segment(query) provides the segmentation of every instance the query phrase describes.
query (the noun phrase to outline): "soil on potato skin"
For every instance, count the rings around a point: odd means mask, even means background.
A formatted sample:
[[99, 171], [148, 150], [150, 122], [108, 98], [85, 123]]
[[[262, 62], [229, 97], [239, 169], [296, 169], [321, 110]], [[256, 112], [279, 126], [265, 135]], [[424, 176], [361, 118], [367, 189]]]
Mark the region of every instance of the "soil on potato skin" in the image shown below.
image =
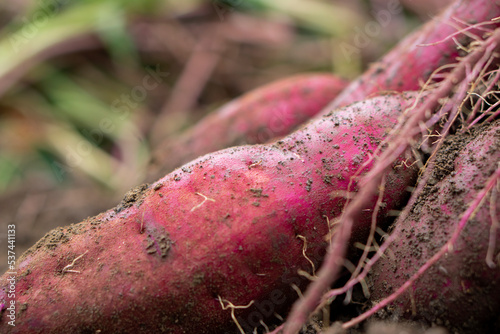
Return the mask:
[[[442, 146], [436, 156], [435, 164], [436, 168], [433, 168], [430, 178], [411, 210], [410, 215], [418, 216], [427, 200], [436, 196], [435, 185], [453, 172], [456, 158], [463, 153], [463, 149], [474, 139], [481, 133], [486, 132], [493, 124], [486, 124], [475, 128], [468, 132], [449, 136], [445, 139]], [[339, 333], [348, 334], [359, 334], [406, 333], [410, 334], [419, 333], [438, 333], [442, 334], [449, 333], [444, 327], [433, 327], [429, 328], [428, 324], [407, 321], [395, 322], [394, 319], [389, 321], [390, 311], [378, 314], [376, 319], [386, 319], [384, 320], [371, 320], [361, 324], [358, 327], [347, 330], [343, 330], [334, 324], [329, 329], [324, 329], [322, 333], [335, 334]], [[360, 288], [355, 288], [352, 295], [352, 303], [346, 306], [342, 303], [344, 296], [340, 296], [341, 301], [334, 301], [331, 308], [331, 321], [345, 322], [353, 318], [372, 307], [367, 301]], [[313, 322], [308, 326], [308, 330], [301, 333], [306, 334], [312, 334], [321, 333], [316, 329], [321, 327], [321, 322]], [[481, 302], [481, 298], [487, 297], [479, 293], [477, 303]], [[370, 286], [370, 278], [369, 276], [366, 283]], [[466, 203], [460, 203], [461, 207], [466, 207]], [[389, 228], [389, 232], [394, 229], [394, 225]], [[344, 285], [340, 281], [339, 286]], [[447, 327], [453, 327], [450, 323]]]
[[[431, 214], [434, 219], [429, 224], [442, 224], [450, 221], [448, 214], [444, 215], [439, 209], [435, 210], [431, 203], [443, 203], [449, 204], [453, 221], [458, 221], [458, 214], [466, 209], [469, 204], [461, 194], [469, 189], [452, 178], [445, 193], [441, 191], [443, 186], [438, 183], [449, 176], [454, 176], [456, 159], [461, 155], [460, 160], [472, 163], [477, 160], [491, 159], [492, 155], [479, 157], [470, 149], [465, 149], [467, 145], [489, 131], [491, 127], [498, 126], [500, 120], [474, 128], [470, 132], [452, 135], [447, 138], [436, 156], [435, 166], [432, 170], [430, 177], [422, 192], [418, 197], [409, 214], [408, 221], [421, 221], [422, 217]], [[469, 305], [479, 305], [482, 310], [496, 309], [494, 294], [489, 290], [495, 291], [496, 281], [492, 280], [486, 285], [478, 283], [471, 293], [468, 289], [461, 292], [448, 293], [445, 297], [438, 297], [431, 303], [425, 306], [415, 294], [415, 308], [428, 314], [411, 317], [420, 321], [425, 325], [431, 323], [444, 326], [452, 333], [474, 333], [493, 332], [499, 327], [494, 314], [486, 312], [484, 316], [486, 320], [481, 320], [474, 315], [464, 314], [462, 318], [456, 316], [450, 309], [450, 304], [443, 298], [455, 299], [459, 310], [465, 303], [459, 304], [461, 300], [466, 300]], [[480, 222], [473, 215], [463, 230], [459, 240], [464, 246], [467, 250], [460, 260], [462, 265], [456, 273], [457, 277], [474, 280], [481, 276], [477, 262], [477, 258], [484, 258], [484, 245], [477, 245], [478, 237], [484, 238], [484, 234], [478, 234], [481, 229], [474, 231]], [[398, 260], [410, 253], [412, 258], [419, 258], [425, 253], [427, 258], [441, 247], [447, 239], [436, 230], [431, 228], [427, 233], [423, 225], [415, 228], [401, 230], [411, 240], [399, 248], [393, 249], [394, 255]], [[478, 166], [483, 166], [478, 172], [476, 183], [470, 184], [471, 190], [475, 192], [483, 188], [485, 180], [494, 173], [496, 166], [495, 162], [482, 164], [478, 162]], [[445, 267], [453, 265], [443, 259], [427, 271], [419, 280], [419, 286], [433, 286], [437, 277], [436, 266], [445, 271]], [[399, 319], [403, 316], [399, 308], [392, 309], [390, 305], [376, 315], [381, 319]], [[395, 261], [392, 267], [382, 267], [394, 272], [395, 277], [402, 275], [398, 270], [404, 261]], [[487, 147], [489, 153], [498, 151], [498, 140], [497, 144]], [[384, 296], [394, 291], [395, 287], [387, 285], [386, 292]], [[369, 279], [379, 280], [375, 272]], [[420, 262], [416, 260], [412, 265], [420, 266]], [[409, 246], [408, 250], [400, 251]], [[445, 237], [448, 232], [443, 232]], [[412, 235], [418, 236], [413, 239]], [[476, 313], [478, 317], [483, 316]], [[428, 292], [433, 293], [434, 289]], [[392, 226], [390, 230], [396, 228]], [[436, 235], [433, 239], [434, 231]]]
[[454, 164], [456, 159], [464, 147], [480, 133], [488, 129], [489, 125], [486, 126], [475, 128], [466, 133], [449, 136], [445, 139], [442, 146], [436, 155], [435, 168], [433, 168], [432, 173], [427, 183], [424, 187], [422, 192], [415, 203], [411, 211], [411, 214], [419, 214], [422, 207], [426, 202], [427, 199], [434, 195], [435, 190], [434, 186], [448, 175], [454, 171]]

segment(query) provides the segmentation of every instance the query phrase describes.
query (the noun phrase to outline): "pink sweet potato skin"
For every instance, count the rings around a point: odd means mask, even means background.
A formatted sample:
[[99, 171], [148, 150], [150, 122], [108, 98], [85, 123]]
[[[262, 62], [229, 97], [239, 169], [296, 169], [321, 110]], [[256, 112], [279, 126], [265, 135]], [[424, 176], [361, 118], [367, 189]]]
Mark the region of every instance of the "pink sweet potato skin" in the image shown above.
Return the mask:
[[[16, 327], [9, 326], [8, 310], [3, 310], [0, 327], [2, 333], [127, 333], [234, 333], [235, 329], [229, 310], [222, 310], [218, 296], [240, 307], [254, 301], [250, 308], [234, 310], [242, 327], [247, 330], [259, 325], [259, 320], [270, 318], [286, 309], [298, 295], [290, 288], [291, 282], [303, 288], [307, 280], [297, 274], [298, 268], [311, 273], [311, 265], [302, 254], [304, 243], [299, 235], [307, 239], [307, 255], [318, 266], [326, 244], [325, 237], [329, 231], [324, 214], [332, 220], [341, 213], [350, 178], [394, 125], [402, 110], [414, 101], [399, 95], [388, 95], [359, 103], [326, 116], [274, 144], [236, 147], [207, 155], [185, 165], [146, 188], [129, 193], [117, 208], [78, 224], [52, 231], [20, 259], [16, 272]], [[384, 211], [395, 208], [415, 176], [415, 169], [397, 167], [387, 177]], [[366, 208], [366, 216], [355, 224], [359, 237], [366, 233], [371, 220], [372, 208]], [[5, 292], [0, 291], [0, 303], [10, 304]], [[7, 287], [8, 273], [0, 278], [0, 286]]]
[[233, 146], [266, 143], [272, 139], [286, 135], [319, 112], [347, 86], [348, 82], [332, 74], [322, 73], [310, 73], [297, 75], [270, 83], [255, 89], [232, 101], [210, 114], [177, 138], [170, 138], [162, 143], [156, 150], [154, 157], [153, 174], [148, 178], [155, 180], [199, 156]]
[[[357, 79], [347, 86], [345, 90], [326, 107], [321, 114], [325, 114], [336, 108], [356, 102], [384, 91], [419, 91], [422, 83], [429, 79], [430, 75], [442, 65], [457, 63], [457, 56], [461, 55], [453, 39], [447, 38], [458, 30], [449, 23], [456, 24], [457, 20], [472, 24], [492, 19], [500, 16], [500, 0], [456, 0], [438, 16], [404, 39], [381, 59], [375, 63]], [[454, 37], [463, 45], [468, 45], [468, 40], [462, 33]], [[500, 26], [500, 20], [487, 27], [493, 29]], [[468, 31], [482, 36], [483, 32], [473, 29]], [[420, 45], [436, 43], [436, 44], [425, 46]]]
[[[490, 205], [495, 205], [497, 218], [500, 213], [500, 201], [491, 204], [489, 195], [483, 204], [466, 226], [454, 247], [411, 286], [408, 291], [387, 308], [390, 317], [415, 319], [430, 324], [444, 325], [453, 333], [497, 333], [500, 328], [500, 259], [498, 255], [500, 251], [500, 231], [496, 231], [496, 248], [494, 253], [496, 268], [490, 268], [486, 262], [486, 257], [491, 224]], [[413, 208], [410, 216], [405, 221], [397, 221], [395, 229], [402, 236], [391, 248], [395, 258], [388, 256], [380, 260], [373, 268], [373, 282], [371, 299], [373, 303], [388, 295], [397, 288], [419, 268], [447, 242], [457, 225], [463, 213], [497, 168], [500, 161], [500, 120], [488, 130], [482, 132], [462, 149], [454, 161], [454, 157], [445, 157], [454, 151], [447, 149], [438, 165], [439, 171], [425, 190], [425, 194]], [[444, 171], [449, 174], [439, 181], [439, 176]]]

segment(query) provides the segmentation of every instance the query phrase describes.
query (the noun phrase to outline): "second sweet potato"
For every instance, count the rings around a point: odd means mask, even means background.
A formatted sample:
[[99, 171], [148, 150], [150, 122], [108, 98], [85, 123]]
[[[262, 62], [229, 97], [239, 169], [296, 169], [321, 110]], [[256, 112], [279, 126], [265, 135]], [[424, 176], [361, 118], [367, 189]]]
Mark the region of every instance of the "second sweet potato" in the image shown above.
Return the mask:
[[[500, 184], [498, 180], [461, 231], [456, 242], [447, 248], [447, 252], [386, 309], [384, 314], [394, 319], [411, 319], [421, 321], [427, 325], [436, 324], [447, 327], [452, 333], [497, 333], [500, 328], [500, 230], [498, 224], [500, 217]], [[374, 304], [401, 286], [447, 243], [458, 228], [465, 212], [500, 166], [500, 120], [481, 132], [474, 138], [469, 135], [451, 136], [440, 153], [432, 176], [406, 219], [396, 221], [394, 232], [400, 236], [391, 247], [386, 257], [379, 260], [372, 269], [372, 303]]]
[[348, 83], [344, 80], [331, 74], [319, 74], [302, 74], [279, 80], [257, 88], [226, 104], [219, 109], [211, 113], [181, 135], [175, 138], [170, 138], [158, 146], [154, 152], [153, 171], [148, 178], [153, 181], [185, 163], [202, 155], [237, 145], [265, 143], [276, 137], [284, 136], [315, 115], [330, 101], [336, 97]]

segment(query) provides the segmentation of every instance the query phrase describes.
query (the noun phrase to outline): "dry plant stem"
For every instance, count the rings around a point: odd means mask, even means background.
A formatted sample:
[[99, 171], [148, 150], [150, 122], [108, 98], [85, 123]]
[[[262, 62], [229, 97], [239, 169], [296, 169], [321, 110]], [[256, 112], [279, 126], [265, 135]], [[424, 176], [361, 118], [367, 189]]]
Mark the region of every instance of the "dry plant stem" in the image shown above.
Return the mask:
[[337, 296], [345, 293], [351, 289], [357, 284], [366, 278], [367, 274], [378, 259], [383, 256], [383, 255], [393, 241], [399, 237], [399, 233], [392, 233], [384, 242], [379, 248], [375, 254], [366, 264], [363, 269], [361, 273], [355, 277], [351, 279], [341, 288], [331, 290], [323, 296], [323, 302], [318, 306], [317, 310], [322, 308], [324, 305], [328, 304], [331, 299]]
[[[495, 103], [489, 106], [488, 109], [484, 110], [481, 115], [480, 115], [474, 119], [473, 118], [477, 113], [481, 105], [482, 104], [478, 103], [469, 117], [467, 121], [469, 125], [463, 131], [469, 130], [471, 128], [476, 124], [489, 113], [496, 109], [500, 104], [500, 100]], [[492, 92], [494, 86], [499, 83], [500, 77], [500, 69], [497, 69], [495, 77], [491, 80], [489, 84], [485, 90], [485, 93], [489, 93]], [[491, 121], [497, 117], [500, 113], [500, 110], [497, 111], [489, 116], [486, 120], [486, 122]]]
[[[381, 155], [380, 160], [364, 179], [365, 186], [374, 184], [371, 177], [383, 172], [389, 167], [397, 156], [406, 149], [411, 139], [420, 132], [419, 124], [426, 121], [426, 119], [431, 117], [430, 113], [438, 107], [442, 98], [447, 97], [456, 85], [466, 79], [470, 82], [474, 76], [474, 72], [468, 76], [468, 69], [472, 67], [480, 68], [488, 58], [490, 53], [497, 49], [500, 41], [500, 29], [497, 29], [491, 37], [479, 46], [460, 62], [457, 66], [433, 93], [428, 96], [424, 103], [417, 108], [407, 123], [405, 124], [400, 133], [396, 138], [391, 138], [393, 144]], [[428, 128], [434, 124], [427, 124]]]
[[363, 269], [366, 258], [367, 258], [374, 239], [375, 232], [377, 225], [377, 218], [379, 210], [383, 200], [383, 196], [385, 189], [385, 174], [380, 185], [379, 194], [375, 208], [372, 214], [372, 220], [369, 237], [368, 236], [367, 242], [357, 266], [351, 275], [350, 281], [351, 280], [358, 276], [359, 272]]
[[82, 34], [60, 43], [43, 50], [16, 67], [11, 69], [8, 73], [0, 77], [0, 96], [4, 95], [7, 90], [9, 89], [19, 81], [35, 66], [49, 59], [59, 56], [72, 53], [97, 49], [102, 46], [102, 42], [97, 38], [89, 34]]
[[180, 112], [192, 109], [196, 101], [209, 79], [215, 67], [220, 59], [220, 55], [216, 51], [221, 43], [217, 33], [212, 33], [204, 37], [193, 51], [183, 71], [172, 92], [172, 96], [161, 110], [162, 115], [168, 114], [172, 112]]
[[[486, 116], [490, 112], [496, 109], [500, 104], [500, 100], [499, 100], [484, 111], [483, 110], [482, 114], [477, 117], [471, 122], [470, 122], [468, 126], [461, 131], [463, 132], [469, 130]], [[499, 113], [499, 111], [496, 112], [486, 119], [486, 122], [493, 120]]]
[[[500, 70], [497, 70], [496, 73], [495, 77], [491, 80], [485, 90], [485, 92], [491, 92], [495, 84], [497, 84], [500, 79]], [[469, 116], [466, 122], [470, 124], [475, 116], [478, 112], [481, 106], [481, 103], [477, 103], [473, 110]], [[493, 60], [493, 57], [490, 59]], [[480, 118], [482, 116], [481, 114]], [[470, 128], [469, 126], [468, 129]]]
[[[435, 157], [436, 157], [435, 153], [439, 150], [443, 143], [453, 124], [458, 116], [461, 107], [453, 108], [453, 112], [448, 119], [444, 127], [437, 144], [429, 161], [423, 177], [418, 183], [417, 189], [412, 195], [410, 202], [410, 204], [405, 207], [404, 213], [408, 214], [413, 205], [413, 204], [420, 194], [424, 186], [429, 178], [434, 167]], [[351, 282], [348, 282], [345, 287], [331, 291], [328, 295], [330, 298], [345, 292], [357, 283], [366, 277], [369, 270], [372, 266], [389, 246], [391, 242], [395, 240], [399, 237], [399, 233], [393, 233], [380, 248], [376, 255], [370, 261], [361, 275]], [[475, 78], [483, 67], [485, 63], [491, 59], [491, 53], [486, 50], [484, 55], [477, 63], [472, 72], [467, 75], [467, 78]], [[459, 89], [452, 99], [452, 105], [458, 105], [460, 100], [462, 100], [466, 93], [469, 80], [464, 80], [461, 84]], [[445, 252], [455, 241], [459, 234], [452, 236], [447, 244], [442, 248]], [[425, 272], [425, 271], [431, 264], [424, 269], [421, 268], [414, 279], [412, 277], [412, 282]], [[350, 323], [356, 319], [354, 319], [343, 325], [343, 328], [347, 328], [357, 323]], [[393, 298], [396, 298], [412, 284], [408, 282], [408, 285], [404, 285], [404, 289], [396, 296]], [[434, 261], [434, 256], [429, 262], [435, 263], [440, 257], [439, 255]], [[495, 231], [494, 223], [491, 228], [493, 236], [496, 230]], [[492, 200], [496, 194], [494, 188], [491, 196]], [[367, 319], [360, 316], [360, 321]], [[495, 183], [488, 182], [493, 187]], [[482, 199], [488, 193], [489, 189], [483, 196]], [[370, 313], [367, 317], [371, 316], [374, 313]], [[376, 304], [377, 311], [380, 309]], [[495, 173], [498, 174], [500, 169]], [[482, 202], [480, 199], [478, 203]], [[486, 261], [488, 264], [488, 257]], [[474, 209], [470, 212], [473, 213]]]
[[[454, 38], [455, 37], [462, 34], [466, 34], [471, 35], [468, 30], [470, 30], [494, 24], [494, 20], [477, 23], [479, 24], [469, 25], [468, 23], [458, 19], [459, 18], [452, 17], [454, 20], [464, 25], [465, 26], [464, 28], [456, 27], [456, 25], [450, 22], [449, 25], [454, 27], [458, 30], [454, 33], [449, 35], [445, 38], [439, 41], [431, 43], [424, 44], [420, 44], [417, 46], [431, 46], [443, 43], [444, 42]], [[474, 34], [472, 34], [473, 39], [478, 37]], [[488, 31], [490, 30], [481, 29], [480, 30], [484, 31]]]
[[[419, 90], [419, 80], [425, 81], [434, 70], [443, 64], [456, 63], [456, 58], [458, 54], [456, 47], [456, 34], [462, 34], [470, 37], [480, 35], [486, 29], [498, 27], [499, 20], [493, 19], [498, 16], [500, 7], [492, 1], [474, 0], [457, 0], [434, 19], [413, 34], [409, 35], [379, 61], [375, 63], [358, 79], [353, 82], [323, 111], [327, 112], [336, 108], [384, 91], [400, 91]], [[467, 22], [481, 22], [472, 26]], [[455, 22], [465, 22], [458, 26]], [[429, 51], [424, 48], [431, 48]]]
[[[342, 288], [334, 289], [325, 294], [321, 303], [317, 310], [327, 304], [332, 298], [345, 293], [351, 289], [357, 284], [365, 279], [373, 265], [380, 259], [391, 244], [400, 237], [399, 230], [394, 230], [379, 248], [374, 256], [368, 261], [359, 275], [355, 276], [353, 275], [351, 278]], [[441, 147], [444, 142], [444, 139], [449, 132], [450, 129], [457, 117], [459, 108], [456, 108], [453, 114], [448, 120], [440, 137], [440, 139], [434, 149], [433, 153], [427, 162], [425, 167], [425, 171], [418, 183], [416, 188], [411, 197], [408, 204], [405, 207], [399, 218], [399, 219], [404, 220], [408, 215], [417, 199], [418, 199], [425, 185], [432, 174], [432, 171], [435, 165], [436, 153]]]
[[467, 222], [473, 215], [474, 213], [480, 206], [487, 195], [497, 184], [500, 178], [500, 168], [498, 168], [488, 181], [484, 189], [479, 193], [475, 199], [464, 213], [458, 224], [458, 225], [453, 234], [450, 238], [431, 259], [430, 259], [409, 279], [397, 290], [387, 298], [378, 303], [375, 307], [355, 318], [343, 324], [342, 328], [346, 329], [355, 325], [368, 318], [379, 311], [393, 301], [403, 293], [430, 267], [449, 251], [453, 249], [453, 246]]
[[498, 49], [498, 44], [500, 40], [500, 29], [496, 29], [490, 37], [465, 57], [433, 93], [413, 112], [411, 117], [391, 143], [389, 147], [382, 154], [373, 168], [360, 182], [360, 190], [346, 210], [341, 218], [339, 228], [329, 249], [323, 264], [318, 273], [318, 277], [308, 288], [303, 298], [296, 302], [292, 308], [288, 319], [284, 327], [284, 334], [294, 334], [298, 332], [318, 305], [324, 293], [337, 278], [344, 259], [348, 241], [350, 237], [353, 223], [363, 215], [362, 210], [367, 204], [370, 198], [376, 191], [377, 186], [380, 182], [383, 174], [402, 153], [407, 149], [414, 137], [420, 133], [419, 125], [431, 116], [430, 112], [438, 107], [442, 98], [448, 96], [456, 84], [467, 78], [467, 70], [479, 63], [488, 51], [492, 52]]
[[[317, 310], [323, 307], [333, 298], [337, 296], [345, 293], [351, 289], [357, 284], [365, 279], [372, 267], [385, 252], [395, 239], [396, 241], [399, 237], [399, 234], [397, 230], [390, 234], [371, 259], [367, 262], [362, 271], [359, 275], [352, 275], [350, 280], [341, 288], [333, 289], [324, 295], [321, 304], [318, 306]], [[436, 153], [441, 147], [445, 140], [443, 140], [448, 133], [458, 114], [458, 108], [445, 125], [441, 138], [434, 149], [433, 153], [427, 162], [425, 167], [425, 171], [419, 181], [416, 188], [407, 204], [401, 213], [399, 217], [400, 220], [404, 220], [408, 215], [410, 213], [411, 209], [423, 190], [425, 185], [432, 174], [431, 172], [435, 166]], [[364, 261], [364, 257], [359, 261], [361, 265]]]
[[[489, 122], [490, 122], [494, 119], [495, 119], [500, 116], [500, 109], [498, 109], [498, 110], [484, 121]], [[497, 107], [500, 103], [499, 101], [499, 103], [495, 103], [495, 107]], [[494, 108], [488, 108], [491, 110]]]
[[[358, 198], [369, 197], [375, 192], [371, 187], [363, 187], [353, 201], [347, 208], [344, 215], [341, 219], [341, 223], [337, 232], [329, 248], [329, 252], [318, 274], [318, 278], [309, 286], [304, 297], [294, 304], [289, 319], [285, 325], [283, 334], [290, 334], [297, 333], [308, 319], [310, 314], [315, 310], [321, 297], [335, 279], [344, 263], [344, 255], [347, 243], [351, 235], [353, 221], [358, 220], [363, 213], [362, 209], [366, 207], [366, 203]], [[382, 178], [382, 174], [378, 174], [373, 177], [375, 188]]]
[[[433, 153], [427, 162], [425, 167], [425, 171], [417, 184], [417, 187], [414, 191], [408, 203], [399, 217], [400, 220], [404, 221], [413, 207], [415, 202], [419, 197], [432, 174], [432, 171], [435, 166], [436, 152], [440, 150], [446, 136], [449, 132], [458, 115], [459, 108], [455, 108], [453, 114], [449, 118], [435, 147]], [[345, 293], [351, 289], [365, 278], [373, 266], [385, 252], [392, 243], [400, 237], [399, 230], [396, 229], [384, 242], [377, 251], [375, 255], [369, 260], [359, 275], [350, 279], [342, 288], [334, 289], [326, 293], [320, 306], [328, 303], [332, 298]], [[494, 188], [491, 195], [491, 203], [496, 203], [496, 188]], [[496, 232], [496, 226], [494, 219], [490, 235], [494, 236]], [[492, 243], [490, 236], [490, 249], [494, 249], [494, 238]], [[487, 257], [486, 261], [489, 265], [489, 260], [493, 255]], [[492, 205], [490, 210], [494, 210], [496, 208]], [[496, 217], [496, 213], [492, 213], [492, 217]], [[467, 87], [467, 85], [461, 85], [463, 92], [463, 87]]]
[[218, 31], [218, 25], [217, 25], [202, 37], [200, 42], [195, 47], [186, 63], [181, 75], [174, 87], [171, 96], [165, 103], [161, 110], [160, 117], [151, 131], [151, 138], [154, 143], [159, 143], [164, 136], [164, 131], [165, 125], [171, 118], [172, 114], [181, 114], [192, 109], [195, 104], [197, 99], [210, 79], [212, 73], [220, 60], [220, 50], [224, 47], [223, 42]]

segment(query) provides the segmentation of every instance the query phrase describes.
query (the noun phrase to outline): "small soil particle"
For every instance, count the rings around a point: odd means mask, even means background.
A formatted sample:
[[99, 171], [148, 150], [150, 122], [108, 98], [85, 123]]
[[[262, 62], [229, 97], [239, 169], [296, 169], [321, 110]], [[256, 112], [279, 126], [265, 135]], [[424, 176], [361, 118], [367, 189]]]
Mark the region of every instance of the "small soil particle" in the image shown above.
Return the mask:
[[312, 179], [308, 179], [306, 182], [306, 191], [310, 192], [310, 191], [312, 187], [312, 183], [313, 183]]
[[126, 193], [124, 197], [120, 203], [114, 210], [117, 214], [118, 213], [127, 208], [131, 207], [131, 206], [136, 203], [139, 207], [141, 205], [147, 190], [149, 186], [149, 184], [143, 184], [133, 188]]
[[263, 190], [262, 188], [251, 188], [250, 190], [253, 194], [253, 196], [258, 198], [263, 197], [270, 197], [266, 194], [262, 194]]

